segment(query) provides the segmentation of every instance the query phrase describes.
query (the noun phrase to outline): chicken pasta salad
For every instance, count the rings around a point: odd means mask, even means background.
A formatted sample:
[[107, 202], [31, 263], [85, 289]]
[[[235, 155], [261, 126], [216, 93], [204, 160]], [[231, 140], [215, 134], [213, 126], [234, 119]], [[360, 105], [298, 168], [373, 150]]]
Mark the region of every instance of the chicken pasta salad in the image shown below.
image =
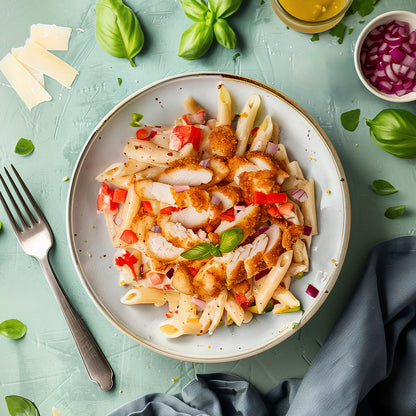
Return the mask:
[[109, 234], [116, 251], [114, 261], [120, 272], [120, 284], [128, 288], [120, 302], [129, 305], [142, 304], [165, 305], [166, 319], [160, 322], [160, 330], [170, 338], [188, 334], [211, 334], [218, 326], [234, 324], [239, 326], [250, 321], [254, 314], [294, 312], [301, 309], [300, 303], [290, 290], [291, 280], [309, 270], [309, 249], [312, 236], [317, 234], [314, 181], [305, 178], [298, 162], [289, 160], [285, 147], [279, 140], [279, 126], [268, 114], [257, 128], [255, 122], [262, 98], [257, 94], [250, 96], [238, 115], [233, 114], [231, 94], [221, 83], [218, 87], [218, 108], [216, 119], [207, 119], [205, 109], [190, 96], [183, 102], [186, 114], [176, 119], [173, 126], [138, 126], [135, 137], [130, 139], [124, 149], [125, 161], [113, 164], [97, 177], [101, 184], [97, 199], [97, 211], [105, 217]]

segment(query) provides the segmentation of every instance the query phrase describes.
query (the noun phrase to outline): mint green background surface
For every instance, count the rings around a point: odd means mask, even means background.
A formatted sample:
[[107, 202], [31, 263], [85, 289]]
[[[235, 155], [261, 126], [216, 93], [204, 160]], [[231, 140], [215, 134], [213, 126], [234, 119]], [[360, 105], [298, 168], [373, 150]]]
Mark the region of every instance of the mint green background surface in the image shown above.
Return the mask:
[[[384, 108], [402, 108], [416, 113], [416, 103], [392, 104], [374, 97], [361, 84], [353, 68], [353, 48], [363, 23], [386, 11], [397, 9], [416, 11], [416, 0], [380, 1], [373, 13], [365, 18], [355, 15], [344, 19], [345, 24], [354, 28], [341, 45], [327, 33], [321, 34], [319, 42], [311, 42], [310, 37], [288, 29], [274, 14], [270, 3], [261, 4], [260, 0], [245, 1], [238, 13], [228, 20], [237, 32], [238, 48], [231, 51], [216, 45], [202, 58], [196, 61], [185, 61], [177, 56], [180, 34], [191, 24], [182, 11], [179, 1], [167, 0], [154, 1], [132, 0], [127, 2], [138, 15], [146, 37], [144, 49], [135, 60], [137, 67], [132, 68], [127, 60], [116, 59], [106, 54], [95, 41], [95, 1], [71, 0], [44, 0], [40, 2], [1, 0], [0, 31], [0, 58], [12, 48], [23, 45], [32, 23], [52, 23], [73, 28], [69, 52], [55, 52], [81, 72], [70, 91], [51, 79], [46, 79], [46, 88], [54, 99], [29, 112], [0, 73], [0, 165], [15, 164], [43, 209], [55, 233], [56, 243], [50, 258], [62, 285], [100, 344], [115, 372], [115, 386], [111, 392], [103, 392], [89, 380], [62, 315], [36, 261], [23, 253], [1, 208], [0, 215], [3, 227], [0, 233], [0, 321], [11, 318], [21, 319], [29, 328], [24, 339], [15, 341], [0, 337], [0, 415], [8, 414], [3, 396], [17, 394], [30, 399], [38, 405], [41, 415], [50, 415], [53, 405], [66, 416], [103, 415], [126, 402], [149, 392], [176, 393], [199, 372], [230, 372], [248, 379], [263, 393], [287, 377], [302, 377], [347, 302], [368, 252], [375, 243], [401, 235], [416, 234], [416, 160], [400, 160], [382, 151], [371, 142], [364, 118], [372, 118]], [[352, 225], [350, 243], [344, 267], [330, 296], [315, 316], [291, 338], [272, 349], [257, 356], [240, 361], [218, 364], [196, 364], [177, 361], [154, 353], [135, 343], [117, 330], [101, 315], [84, 290], [71, 262], [65, 231], [66, 200], [69, 183], [61, 179], [70, 176], [78, 154], [94, 127], [113, 106], [133, 92], [151, 82], [176, 74], [196, 71], [219, 71], [241, 74], [269, 84], [294, 99], [319, 122], [336, 148], [346, 172], [352, 202]], [[341, 112], [361, 108], [360, 124], [355, 132], [344, 131], [339, 120]], [[370, 189], [371, 181], [381, 178], [389, 181], [400, 191], [392, 196], [378, 197]], [[22, 157], [14, 154], [14, 146], [20, 137], [32, 139], [36, 148], [32, 156]], [[395, 220], [386, 219], [383, 214], [387, 207], [401, 204], [408, 206], [405, 215]], [[237, 51], [242, 55], [234, 61], [232, 57]], [[122, 86], [118, 85], [117, 77], [123, 79]]]

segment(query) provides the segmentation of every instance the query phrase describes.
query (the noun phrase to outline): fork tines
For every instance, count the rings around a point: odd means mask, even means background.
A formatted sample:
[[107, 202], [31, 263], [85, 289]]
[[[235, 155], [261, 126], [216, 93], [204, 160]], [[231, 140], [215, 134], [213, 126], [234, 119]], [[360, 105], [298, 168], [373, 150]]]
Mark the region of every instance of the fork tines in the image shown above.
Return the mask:
[[20, 208], [2, 175], [0, 173], [0, 179], [11, 203], [20, 220], [20, 224], [18, 224], [7, 203], [1, 192], [0, 193], [0, 199], [15, 232], [21, 232], [25, 229], [30, 227], [39, 222], [39, 219], [43, 219], [43, 215], [40, 209], [29, 190], [23, 181], [21, 177], [13, 165], [11, 163], [11, 167], [24, 193], [31, 204], [38, 217], [37, 219], [26, 202], [15, 182], [5, 167], [4, 170], [21, 205], [26, 213], [27, 217], [25, 217]]

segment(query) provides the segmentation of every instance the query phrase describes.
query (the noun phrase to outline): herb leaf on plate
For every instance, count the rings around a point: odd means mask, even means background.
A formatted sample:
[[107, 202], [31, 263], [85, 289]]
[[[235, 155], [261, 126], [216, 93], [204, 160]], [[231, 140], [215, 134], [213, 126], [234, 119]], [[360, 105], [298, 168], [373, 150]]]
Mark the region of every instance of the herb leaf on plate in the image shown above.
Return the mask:
[[405, 206], [403, 205], [399, 205], [397, 206], [389, 207], [385, 212], [385, 216], [390, 219], [394, 219], [402, 215], [405, 211]]
[[144, 42], [144, 36], [139, 22], [135, 14], [130, 8], [123, 4], [122, 0], [98, 0], [95, 11], [96, 13], [96, 38], [101, 47], [108, 53], [113, 56], [121, 58], [127, 58], [133, 67], [135, 66], [133, 59], [142, 49]]
[[10, 416], [40, 416], [39, 412], [35, 404], [29, 400], [23, 397], [15, 395], [5, 396], [5, 399]]
[[0, 335], [2, 335], [8, 338], [13, 339], [19, 339], [23, 337], [26, 333], [27, 329], [26, 325], [24, 324], [20, 321], [16, 319], [9, 319], [0, 323]]
[[389, 195], [398, 192], [396, 188], [391, 184], [387, 181], [379, 179], [378, 180], [374, 180], [372, 184], [372, 188], [375, 193], [379, 195]]
[[201, 243], [196, 245], [190, 249], [185, 251], [181, 254], [182, 257], [189, 260], [198, 260], [207, 258], [211, 257], [212, 253], [212, 248], [214, 247], [212, 243]]
[[233, 251], [244, 238], [244, 231], [240, 228], [236, 227], [225, 231], [220, 234], [220, 241], [219, 248], [222, 253], [227, 253]]
[[21, 155], [27, 155], [31, 154], [34, 150], [34, 146], [32, 141], [28, 139], [22, 138], [20, 138], [15, 147], [15, 153]]
[[132, 122], [128, 123], [133, 127], [138, 127], [142, 126], [140, 122], [140, 121], [143, 117], [143, 115], [138, 113], [134, 113], [130, 116], [132, 117]]
[[345, 129], [349, 131], [353, 131], [358, 127], [360, 114], [360, 109], [356, 109], [346, 112], [342, 113], [340, 119], [341, 119], [341, 123], [344, 128]]

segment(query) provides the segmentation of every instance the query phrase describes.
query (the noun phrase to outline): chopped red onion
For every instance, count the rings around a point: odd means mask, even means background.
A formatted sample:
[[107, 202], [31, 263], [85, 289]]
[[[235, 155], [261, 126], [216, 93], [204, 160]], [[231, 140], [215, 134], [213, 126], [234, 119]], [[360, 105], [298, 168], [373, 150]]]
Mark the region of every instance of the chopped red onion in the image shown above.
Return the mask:
[[269, 226], [263, 225], [261, 226], [257, 229], [257, 232], [261, 234], [268, 230], [269, 228]]
[[382, 92], [389, 94], [394, 94], [401, 96], [416, 90], [416, 30], [410, 31], [410, 27], [408, 23], [394, 20], [387, 24], [378, 26], [369, 33], [363, 45], [360, 55], [360, 60], [363, 72], [372, 85]]
[[172, 278], [175, 270], [173, 269], [175, 268], [171, 268], [166, 272], [166, 276], [170, 279]]
[[205, 230], [199, 229], [196, 234], [197, 234], [197, 236], [201, 239], [205, 239], [207, 235], [208, 234], [204, 231]]
[[291, 191], [291, 195], [292, 197], [300, 202], [303, 202], [307, 200], [308, 198], [308, 196], [305, 191], [301, 189], [296, 188]]
[[152, 232], [156, 233], [160, 233], [161, 231], [161, 227], [159, 226], [152, 226], [151, 229]]
[[205, 301], [194, 296], [193, 298], [192, 296], [192, 302], [198, 306], [202, 309], [204, 309], [206, 305], [206, 302]]
[[268, 142], [266, 149], [266, 153], [272, 154], [276, 154], [278, 150], [278, 144], [272, 143], [273, 142]]
[[246, 206], [242, 205], [236, 205], [238, 206], [234, 206], [234, 215], [237, 215], [238, 212], [243, 211], [246, 209]]
[[114, 224], [118, 225], [116, 226], [121, 226], [122, 222], [122, 218], [118, 216], [115, 216], [113, 220]]
[[319, 293], [319, 290], [312, 285], [313, 284], [309, 284], [306, 290], [306, 293], [311, 296], [311, 297], [316, 298]]
[[221, 201], [220, 198], [219, 198], [215, 196], [214, 195], [211, 199], [211, 204], [214, 205], [219, 205]]
[[210, 165], [210, 159], [205, 159], [207, 160], [202, 160], [200, 161], [200, 165], [203, 167], [209, 167]]
[[310, 235], [312, 231], [312, 227], [308, 226], [309, 225], [304, 225], [304, 229], [303, 234], [306, 236], [310, 236]]
[[174, 185], [174, 191], [177, 193], [183, 192], [189, 190], [190, 188], [189, 186], [185, 185]]

